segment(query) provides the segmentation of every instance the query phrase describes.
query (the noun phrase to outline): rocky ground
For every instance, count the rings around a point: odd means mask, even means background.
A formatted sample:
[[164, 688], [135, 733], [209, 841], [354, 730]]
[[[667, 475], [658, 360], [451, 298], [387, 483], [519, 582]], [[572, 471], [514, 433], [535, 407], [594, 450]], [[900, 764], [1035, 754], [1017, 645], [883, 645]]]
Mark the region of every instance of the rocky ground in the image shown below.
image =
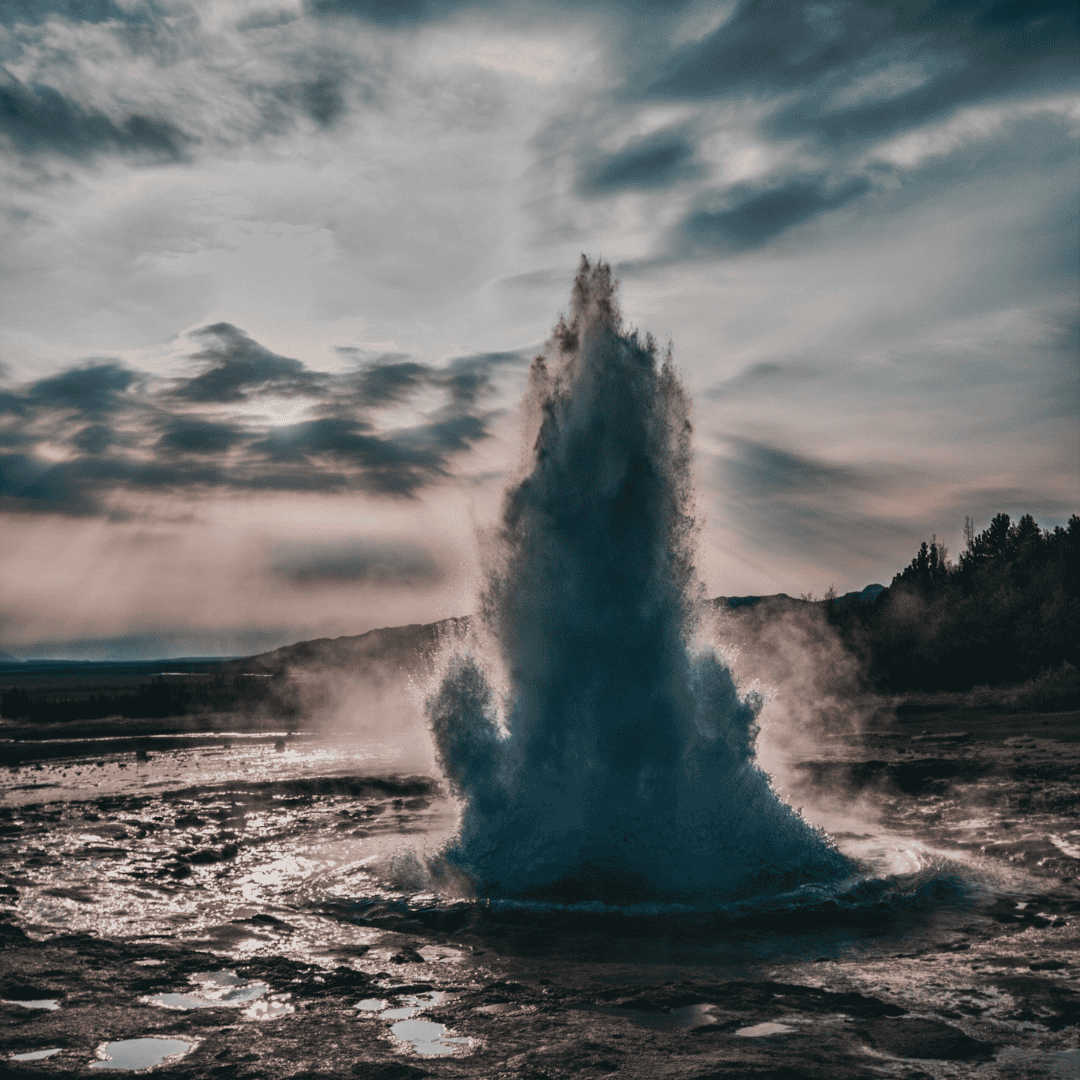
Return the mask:
[[[1000, 879], [962, 902], [946, 891], [937, 902], [951, 917], [922, 927], [874, 925], [881, 913], [871, 907], [844, 926], [844, 912], [817, 911], [821, 930], [769, 924], [770, 917], [660, 929], [651, 937], [549, 921], [542, 927], [423, 909], [423, 905], [277, 903], [184, 935], [160, 930], [140, 937], [112, 932], [52, 932], [29, 920], [16, 903], [0, 927], [0, 1043], [9, 1077], [96, 1076], [104, 1069], [161, 1059], [153, 1073], [172, 1078], [367, 1078], [474, 1077], [537, 1080], [573, 1077], [786, 1079], [1080, 1076], [1080, 831], [1077, 714], [974, 717], [923, 711], [854, 743], [835, 744], [800, 766], [808, 789], [853, 802], [873, 796], [882, 830], [907, 833], [982, 870], [1000, 866]], [[205, 842], [142, 865], [133, 853], [140, 810], [106, 803], [80, 805], [99, 831], [115, 824], [113, 843], [144, 890], [159, 886], [188, 905], [259, 842], [236, 822], [219, 845], [182, 797], [159, 829], [198, 828]], [[31, 887], [36, 862], [48, 862], [49, 806], [26, 801], [0, 825], [18, 840], [19, 866], [6, 859], [2, 892], [14, 902]], [[411, 796], [420, 815], [419, 791], [359, 789], [338, 796], [383, 821]], [[114, 1044], [147, 1039], [130, 1059]], [[756, 947], [772, 934], [782, 943], [773, 951]], [[28, 1061], [17, 1054], [57, 1051]], [[276, 806], [271, 791], [260, 819]], [[340, 819], [353, 829], [358, 810]]]

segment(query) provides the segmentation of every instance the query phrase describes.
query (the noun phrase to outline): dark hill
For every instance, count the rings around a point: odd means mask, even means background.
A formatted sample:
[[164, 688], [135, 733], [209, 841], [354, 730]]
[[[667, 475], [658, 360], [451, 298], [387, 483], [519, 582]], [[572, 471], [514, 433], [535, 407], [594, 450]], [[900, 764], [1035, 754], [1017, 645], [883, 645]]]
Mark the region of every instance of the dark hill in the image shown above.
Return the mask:
[[399, 627], [376, 629], [360, 635], [317, 639], [301, 642], [237, 661], [229, 661], [227, 667], [238, 673], [248, 671], [283, 676], [299, 666], [308, 669], [331, 668], [348, 671], [353, 675], [378, 677], [414, 666], [418, 658], [431, 654], [445, 636], [466, 629], [468, 617], [446, 619], [430, 624], [411, 624]]

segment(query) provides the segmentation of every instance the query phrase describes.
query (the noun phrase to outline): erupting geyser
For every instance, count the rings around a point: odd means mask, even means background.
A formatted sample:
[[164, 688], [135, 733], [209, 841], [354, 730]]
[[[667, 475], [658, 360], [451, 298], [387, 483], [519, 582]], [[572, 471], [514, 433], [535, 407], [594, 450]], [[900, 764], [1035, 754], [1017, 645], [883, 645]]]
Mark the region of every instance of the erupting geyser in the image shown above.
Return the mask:
[[[427, 704], [441, 766], [464, 807], [460, 830], [442, 857], [484, 896], [625, 902], [740, 897], [844, 876], [852, 867], [828, 840], [776, 796], [754, 758], [757, 696], [740, 697], [729, 670], [712, 650], [692, 645], [698, 590], [693, 566], [688, 401], [667, 356], [659, 362], [654, 341], [623, 329], [608, 265], [583, 261], [573, 289], [572, 319], [560, 321], [543, 354], [533, 362], [528, 400], [536, 433], [529, 473], [506, 493], [497, 566], [489, 575], [479, 640], [450, 659], [440, 687]], [[484, 655], [498, 655], [497, 675], [485, 673]]]

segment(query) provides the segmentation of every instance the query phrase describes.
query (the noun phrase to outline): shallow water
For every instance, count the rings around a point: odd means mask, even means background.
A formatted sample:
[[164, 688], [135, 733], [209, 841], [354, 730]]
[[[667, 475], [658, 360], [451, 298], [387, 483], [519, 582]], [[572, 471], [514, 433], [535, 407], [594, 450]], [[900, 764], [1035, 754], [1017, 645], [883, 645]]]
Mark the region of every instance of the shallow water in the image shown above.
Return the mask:
[[[75, 758], [0, 774], [8, 817], [0, 846], [8, 895], [1, 897], [21, 925], [38, 935], [77, 930], [132, 938], [177, 937], [229, 955], [317, 955], [334, 943], [369, 947], [372, 962], [385, 961], [395, 949], [380, 946], [379, 933], [407, 919], [435, 934], [469, 928], [512, 947], [602, 957], [606, 940], [632, 938], [641, 963], [676, 963], [721, 968], [813, 952], [816, 956], [875, 955], [947, 941], [994, 903], [1024, 904], [1041, 873], [1080, 868], [1080, 861], [1053, 841], [1078, 834], [1072, 809], [1077, 783], [1046, 785], [1033, 776], [997, 777], [990, 799], [984, 779], [913, 797], [880, 797], [877, 819], [860, 832], [837, 835], [838, 846], [862, 867], [843, 882], [805, 885], [788, 893], [719, 903], [616, 905], [503, 900], [482, 902], [401, 890], [395, 879], [394, 858], [405, 850], [433, 851], [453, 833], [458, 809], [432, 780], [393, 778], [396, 748], [329, 740], [275, 752], [270, 747], [177, 751], [135, 764], [119, 755], [96, 764]], [[439, 965], [461, 960], [461, 949], [433, 942], [417, 960]], [[188, 1007], [179, 998], [158, 1003]], [[1047, 761], [1061, 756], [1048, 744]], [[208, 998], [204, 986], [192, 1000]]]
[[179, 750], [136, 763], [131, 755], [50, 761], [0, 774], [8, 826], [0, 841], [9, 895], [0, 897], [33, 933], [81, 930], [127, 937], [164, 935], [193, 940], [210, 931], [222, 944], [247, 953], [290, 935], [288, 952], [309, 952], [325, 923], [310, 910], [332, 893], [371, 894], [379, 884], [371, 867], [406, 843], [436, 845], [454, 828], [452, 806], [423, 794], [434, 785], [428, 780], [361, 783], [355, 777], [389, 775], [405, 753], [396, 747], [344, 741], [303, 744], [279, 753], [268, 746]]
[[100, 1051], [103, 1059], [91, 1064], [90, 1068], [113, 1070], [138, 1070], [147, 1069], [160, 1064], [167, 1060], [189, 1052], [193, 1044], [184, 1040], [157, 1038], [142, 1038], [108, 1043], [103, 1046]]

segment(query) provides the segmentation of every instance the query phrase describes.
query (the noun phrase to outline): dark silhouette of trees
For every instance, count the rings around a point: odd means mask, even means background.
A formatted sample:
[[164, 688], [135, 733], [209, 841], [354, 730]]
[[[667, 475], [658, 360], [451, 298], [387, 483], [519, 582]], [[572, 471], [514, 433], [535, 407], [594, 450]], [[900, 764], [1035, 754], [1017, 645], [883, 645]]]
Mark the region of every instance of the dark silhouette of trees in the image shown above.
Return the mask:
[[946, 548], [935, 539], [923, 544], [913, 559], [876, 601], [829, 606], [828, 616], [850, 648], [862, 657], [871, 680], [880, 688], [896, 692], [911, 690], [966, 690], [976, 685], [993, 685], [1026, 680], [1064, 664], [1080, 665], [1080, 517], [1072, 515], [1067, 526], [1042, 531], [1030, 514], [1013, 523], [1008, 514], [999, 514], [978, 534], [969, 518], [965, 524], [966, 548], [955, 565], [948, 560]]
[[[0, 694], [0, 718], [49, 723], [99, 719], [111, 717], [157, 719], [212, 712], [267, 715], [286, 721], [296, 719], [301, 713], [300, 689], [283, 670], [265, 678], [220, 672], [203, 678], [186, 678], [181, 681], [171, 681], [159, 675], [136, 687], [105, 687], [95, 690], [26, 690], [17, 686]], [[305, 693], [305, 702], [319, 704], [316, 693], [309, 689]]]

